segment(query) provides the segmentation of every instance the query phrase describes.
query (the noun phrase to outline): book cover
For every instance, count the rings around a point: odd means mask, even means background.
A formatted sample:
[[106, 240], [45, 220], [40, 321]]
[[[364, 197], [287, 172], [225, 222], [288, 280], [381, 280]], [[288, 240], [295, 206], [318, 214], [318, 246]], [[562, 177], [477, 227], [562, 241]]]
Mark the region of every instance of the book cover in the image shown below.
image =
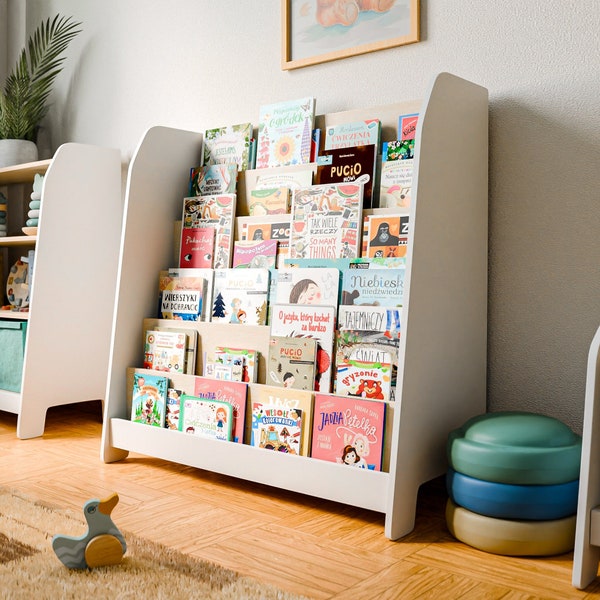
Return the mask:
[[289, 258], [351, 258], [359, 256], [361, 243], [362, 209], [363, 186], [358, 184], [331, 184], [327, 185], [315, 185], [295, 191], [292, 200]]
[[237, 358], [241, 359], [242, 369], [242, 382], [252, 382], [256, 383], [258, 379], [258, 369], [259, 353], [257, 350], [246, 348], [235, 348], [228, 346], [216, 346], [214, 354], [216, 359], [220, 355], [228, 359], [223, 358], [223, 362]]
[[227, 404], [232, 407], [232, 438], [235, 443], [244, 443], [247, 390], [246, 383], [231, 381], [216, 381], [209, 378], [197, 376], [195, 380], [194, 396], [205, 399], [219, 401]]
[[371, 215], [368, 220], [367, 231], [367, 257], [392, 258], [405, 257], [407, 252], [409, 231], [409, 215], [403, 214], [386, 214], [384, 215]]
[[233, 230], [236, 207], [236, 194], [221, 194], [209, 196], [195, 196], [183, 198], [182, 229], [204, 227], [215, 227], [215, 247], [213, 261], [214, 269], [226, 268], [230, 266], [233, 247]]
[[236, 163], [224, 163], [220, 164], [210, 164], [191, 169], [190, 177], [189, 196], [217, 195], [219, 194], [236, 193], [238, 170]]
[[173, 331], [161, 330], [149, 330], [145, 332], [144, 357], [143, 368], [148, 369], [177, 373], [184, 373], [187, 348], [186, 349], [187, 337], [185, 333]]
[[314, 180], [316, 185], [335, 183], [362, 183], [364, 187], [362, 208], [371, 208], [373, 204], [373, 185], [376, 177], [377, 155], [377, 146], [372, 144], [324, 150], [320, 154], [317, 158], [317, 169]]
[[339, 302], [340, 269], [331, 267], [302, 267], [298, 268], [289, 268], [277, 269], [272, 276], [276, 278], [274, 287], [275, 295], [271, 302], [282, 304], [313, 304], [337, 307]]
[[291, 215], [270, 215], [262, 217], [252, 217], [248, 216], [238, 217], [238, 226], [239, 236], [242, 241], [246, 241], [273, 240], [277, 241], [277, 247], [276, 264], [278, 268], [284, 266], [284, 261], [289, 255], [289, 244]]
[[[247, 438], [251, 445], [305, 456], [309, 456], [312, 427], [313, 401], [313, 392], [288, 388], [263, 385], [252, 388], [250, 402], [251, 413], [247, 421]], [[289, 423], [283, 419], [292, 419]], [[284, 425], [287, 429], [287, 434], [283, 429]], [[274, 430], [270, 429], [273, 424]]]
[[381, 125], [379, 119], [367, 119], [341, 124], [328, 126], [325, 131], [325, 142], [324, 146], [325, 150], [350, 147], [354, 146], [373, 145], [377, 148], [379, 147]]
[[371, 268], [367, 269], [359, 269], [352, 268], [342, 271], [342, 280], [341, 305], [363, 305], [389, 307], [401, 307], [403, 303], [404, 283], [405, 268], [389, 269], [384, 268], [378, 269]]
[[319, 154], [321, 147], [322, 130], [319, 128], [314, 128], [312, 134], [311, 145], [310, 162], [316, 162], [317, 157]]
[[165, 426], [167, 429], [174, 430], [179, 430], [180, 403], [183, 392], [182, 390], [169, 387], [167, 391], [166, 405]]
[[287, 214], [290, 210], [290, 188], [283, 186], [278, 187], [252, 190], [248, 199], [248, 210], [250, 216], [260, 216], [276, 214]]
[[273, 304], [272, 309], [270, 332], [272, 336], [282, 336], [304, 338], [313, 338], [318, 342], [315, 382], [315, 390], [326, 392], [332, 391], [332, 376], [333, 356], [336, 321], [336, 308], [329, 306], [286, 304]]
[[317, 344], [316, 339], [272, 336], [269, 342], [269, 350], [267, 364], [267, 377], [266, 384], [281, 387], [305, 390], [313, 390], [315, 381], [317, 354]]
[[245, 184], [246, 198], [249, 198], [253, 190], [260, 190], [284, 187], [290, 189], [290, 194], [296, 189], [307, 187], [313, 184], [313, 177], [316, 170], [316, 164], [299, 164], [265, 169], [259, 169], [246, 171], [244, 180]]
[[373, 400], [388, 401], [392, 399], [392, 360], [389, 352], [365, 347], [356, 347], [347, 359], [336, 362], [335, 393], [339, 395], [365, 398]]
[[419, 118], [419, 113], [411, 113], [409, 114], [400, 115], [398, 119], [398, 137], [402, 140], [410, 140], [416, 138], [416, 131]]
[[131, 421], [157, 427], [164, 427], [165, 421], [165, 412], [168, 382], [168, 378], [164, 376], [148, 374], [134, 373], [133, 378]]
[[171, 331], [184, 334], [186, 338], [185, 373], [191, 375], [195, 374], [197, 354], [198, 338], [198, 332], [192, 328], [179, 328], [168, 325], [159, 321], [153, 328], [160, 331]]
[[256, 165], [257, 169], [298, 164], [310, 163], [311, 144], [315, 107], [315, 97], [307, 97], [299, 99], [269, 104], [261, 106], [259, 111], [258, 142]]
[[[197, 320], [206, 321], [210, 320], [210, 314], [214, 274], [214, 270], [209, 268], [171, 268], [166, 271], [160, 273], [167, 278], [177, 280], [170, 285], [175, 285], [177, 281], [186, 278], [194, 278], [197, 280], [204, 279], [203, 298], [201, 309], [201, 319], [187, 319], [190, 320]], [[169, 283], [168, 279], [165, 279], [165, 285]]]
[[251, 123], [241, 123], [239, 124], [209, 129], [205, 131], [203, 141], [203, 165], [209, 165], [227, 163], [234, 163], [238, 166], [238, 171], [249, 169], [250, 141], [253, 134], [253, 127]]
[[413, 159], [414, 157], [414, 153], [415, 139], [410, 139], [408, 140], [396, 140], [384, 142], [382, 145], [382, 162]]
[[404, 160], [395, 160], [383, 162], [382, 164], [379, 188], [379, 207], [384, 208], [402, 207], [406, 208], [410, 207], [414, 164], [414, 159], [408, 159]]
[[267, 306], [269, 287], [269, 270], [264, 268], [238, 269], [231, 268], [215, 270], [214, 278], [213, 299], [211, 317], [211, 322], [224, 322], [236, 324], [265, 325], [267, 317]]
[[205, 438], [226, 441], [232, 441], [233, 410], [230, 404], [216, 400], [205, 399], [185, 394], [181, 398], [181, 408], [179, 425], [180, 431]]
[[233, 268], [274, 268], [276, 264], [278, 245], [278, 240], [268, 239], [266, 240], [242, 240], [234, 241], [233, 262]]
[[201, 320], [202, 309], [206, 291], [206, 280], [187, 269], [178, 269], [177, 272], [163, 271], [159, 272], [159, 297], [158, 318], [167, 319], [196, 321]]
[[212, 226], [207, 227], [189, 228], [182, 228], [181, 237], [179, 263], [179, 268], [212, 268], [215, 246], [215, 237], [216, 229]]
[[357, 468], [380, 471], [382, 463], [383, 440], [385, 428], [386, 404], [383, 402], [324, 394], [315, 394], [315, 401], [311, 453], [311, 457]]

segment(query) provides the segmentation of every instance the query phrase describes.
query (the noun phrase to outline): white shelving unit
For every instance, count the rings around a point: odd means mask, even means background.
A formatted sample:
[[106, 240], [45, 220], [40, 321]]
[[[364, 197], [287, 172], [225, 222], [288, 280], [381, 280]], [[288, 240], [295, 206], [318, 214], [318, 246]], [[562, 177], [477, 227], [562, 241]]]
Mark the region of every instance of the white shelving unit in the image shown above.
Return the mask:
[[[163, 127], [147, 130], [130, 165], [112, 339], [101, 454], [105, 462], [122, 460], [132, 451], [236, 477], [385, 513], [385, 535], [394, 540], [413, 530], [418, 486], [446, 471], [445, 448], [447, 433], [470, 417], [486, 411], [488, 180], [488, 90], [452, 75], [442, 72], [433, 81], [424, 100], [317, 116], [316, 127], [377, 116], [382, 122], [382, 140], [395, 140], [398, 115], [416, 111], [422, 114], [417, 132], [413, 198], [410, 215], [413, 228], [408, 253], [397, 396], [394, 408], [388, 472], [363, 471], [305, 457], [278, 454], [240, 444], [216, 442], [172, 431], [141, 426], [130, 421], [126, 368], [141, 365], [143, 318], [155, 316], [158, 271], [173, 265], [173, 222], [179, 218], [190, 166], [200, 163], [201, 134]], [[197, 323], [204, 349], [218, 343], [239, 343], [244, 326]]]
[[120, 152], [116, 150], [71, 143], [60, 146], [53, 159], [0, 169], [0, 185], [8, 191], [9, 221], [16, 207], [27, 207], [35, 173], [45, 173], [38, 236], [12, 235], [0, 239], [0, 246], [11, 261], [20, 246], [26, 250], [35, 247], [35, 261], [29, 313], [0, 312], [0, 318], [28, 319], [21, 393], [0, 390], [0, 410], [18, 414], [17, 435], [22, 439], [43, 435], [47, 408], [54, 406], [104, 398], [106, 379], [122, 217]]

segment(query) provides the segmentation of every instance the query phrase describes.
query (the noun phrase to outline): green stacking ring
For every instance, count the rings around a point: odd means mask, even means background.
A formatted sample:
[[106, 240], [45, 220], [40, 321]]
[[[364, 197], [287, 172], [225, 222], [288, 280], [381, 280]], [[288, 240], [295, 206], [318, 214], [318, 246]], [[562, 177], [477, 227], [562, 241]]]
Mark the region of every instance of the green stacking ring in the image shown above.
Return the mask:
[[500, 555], [515, 556], [550, 556], [569, 552], [574, 549], [576, 515], [556, 520], [540, 521], [530, 521], [498, 519], [478, 514], [461, 507], [448, 500], [446, 507], [446, 523], [449, 531], [458, 540], [480, 550]]
[[548, 416], [523, 412], [501, 412], [480, 415], [469, 420], [461, 427], [450, 432], [447, 445], [448, 461], [455, 471], [474, 478], [492, 482], [521, 485], [549, 485], [565, 483], [579, 478], [581, 451], [581, 438], [560, 421]]

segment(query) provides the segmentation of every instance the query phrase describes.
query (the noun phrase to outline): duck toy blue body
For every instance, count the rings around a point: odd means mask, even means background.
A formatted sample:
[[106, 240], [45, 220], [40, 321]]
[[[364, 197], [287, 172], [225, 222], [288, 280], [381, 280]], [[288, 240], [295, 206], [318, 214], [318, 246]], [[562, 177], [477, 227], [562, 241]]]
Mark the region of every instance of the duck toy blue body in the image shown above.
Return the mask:
[[122, 534], [113, 522], [110, 515], [119, 500], [118, 494], [114, 493], [102, 500], [96, 499], [90, 500], [84, 504], [83, 510], [88, 526], [88, 532], [79, 537], [74, 537], [57, 534], [52, 538], [52, 548], [61, 562], [70, 569], [82, 569], [113, 565], [120, 563], [127, 548], [125, 540]]

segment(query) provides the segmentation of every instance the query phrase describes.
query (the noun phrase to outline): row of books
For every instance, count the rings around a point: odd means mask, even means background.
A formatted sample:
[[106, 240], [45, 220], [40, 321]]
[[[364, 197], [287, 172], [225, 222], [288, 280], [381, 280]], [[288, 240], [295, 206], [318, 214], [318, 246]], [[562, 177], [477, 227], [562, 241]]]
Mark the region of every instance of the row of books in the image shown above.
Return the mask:
[[193, 391], [175, 388], [168, 376], [154, 372], [137, 370], [133, 375], [131, 421], [151, 426], [162, 427], [210, 439], [245, 444], [279, 452], [307, 456], [357, 468], [381, 470], [387, 405], [379, 401], [265, 386], [254, 386], [249, 395], [247, 383], [220, 381], [198, 376], [193, 378]]

